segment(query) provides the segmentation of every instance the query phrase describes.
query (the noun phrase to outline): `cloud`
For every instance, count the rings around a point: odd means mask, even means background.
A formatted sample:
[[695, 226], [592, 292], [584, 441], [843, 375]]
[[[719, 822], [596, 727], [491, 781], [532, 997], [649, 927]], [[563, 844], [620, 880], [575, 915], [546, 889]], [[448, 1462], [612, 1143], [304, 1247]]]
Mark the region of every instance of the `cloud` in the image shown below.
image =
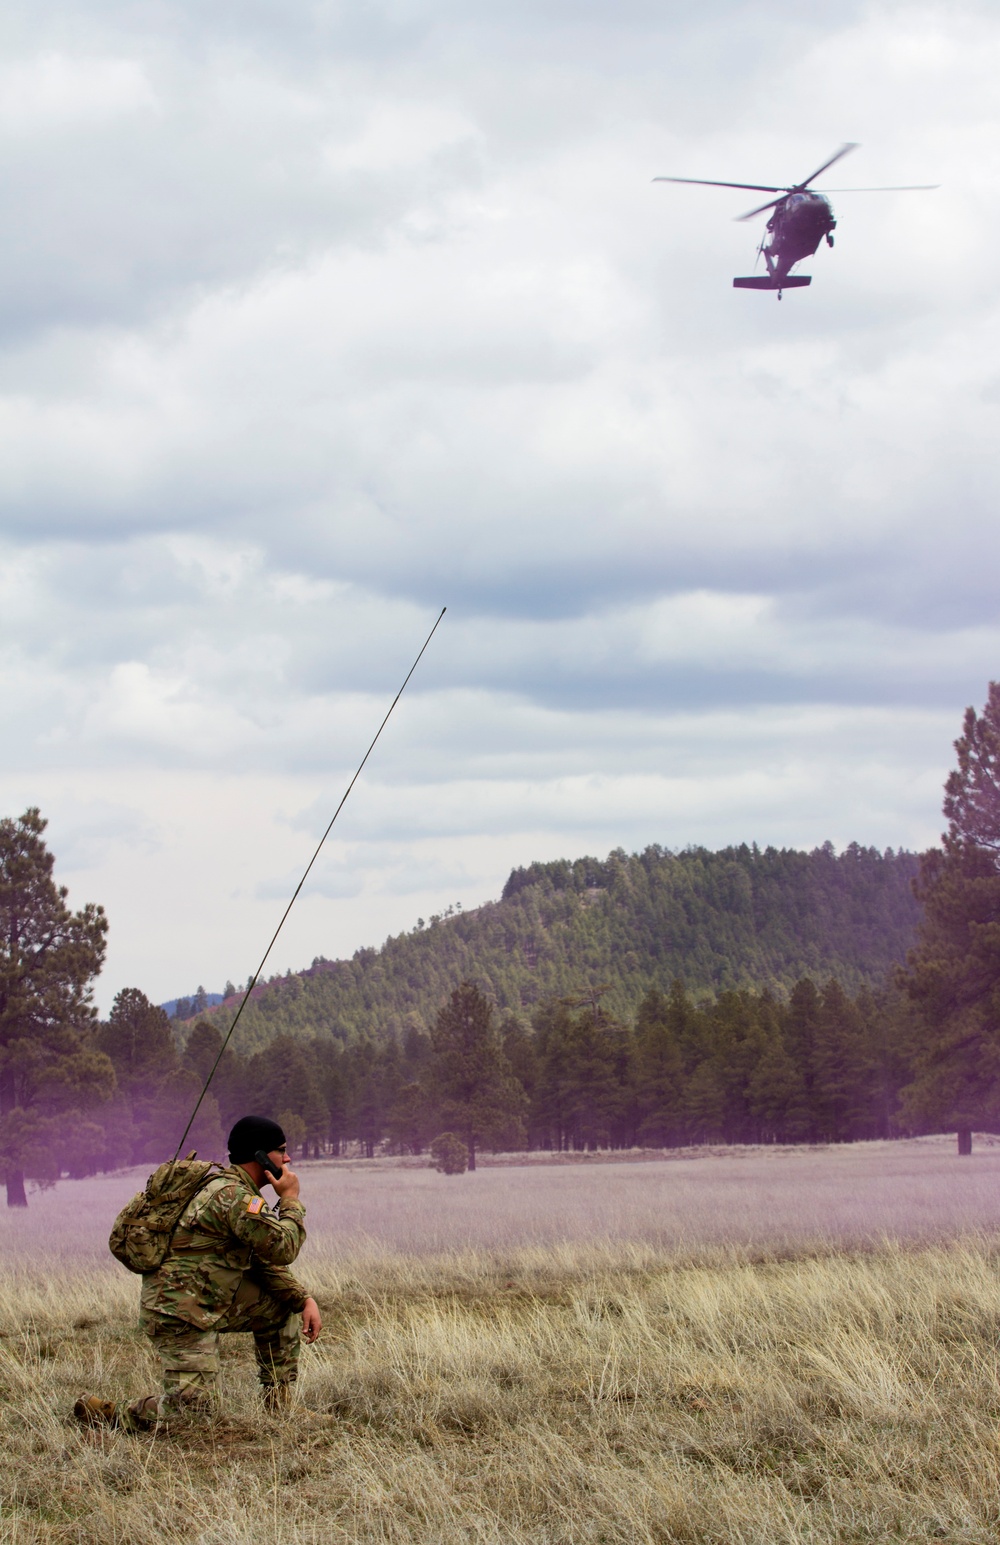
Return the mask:
[[[931, 841], [959, 714], [997, 672], [996, 359], [1000, 317], [994, 274], [998, 23], [985, 6], [724, 4], [678, 13], [645, 0], [360, 7], [136, 7], [97, 1], [20, 13], [0, 46], [0, 181], [12, 219], [0, 259], [0, 707], [7, 730], [0, 782], [6, 809], [50, 800], [56, 857], [114, 911], [110, 973], [169, 996], [186, 981], [245, 977], [244, 945], [299, 864], [296, 847], [335, 805], [441, 604], [450, 610], [345, 813], [344, 847], [323, 862], [284, 966], [366, 942], [450, 902], [494, 895], [511, 865], [574, 850], [695, 841]], [[863, 142], [835, 183], [941, 182], [935, 194], [836, 195], [837, 247], [815, 255], [813, 289], [775, 300], [729, 288], [752, 264], [760, 227], [736, 224], [744, 193], [656, 184], [656, 173], [770, 182], [800, 177], [848, 137]]]
[[28, 139], [54, 132], [77, 131], [83, 126], [113, 122], [156, 109], [155, 95], [139, 61], [128, 58], [74, 57], [64, 53], [44, 52], [32, 57], [11, 61], [0, 69], [0, 136], [9, 140]]
[[[346, 899], [358, 896], [363, 889], [363, 879], [359, 874], [345, 870], [335, 870], [326, 865], [321, 872], [310, 876], [310, 894], [329, 899]], [[288, 902], [294, 894], [301, 876], [287, 873], [283, 876], [262, 880], [255, 890], [255, 898], [262, 900], [281, 900]]]

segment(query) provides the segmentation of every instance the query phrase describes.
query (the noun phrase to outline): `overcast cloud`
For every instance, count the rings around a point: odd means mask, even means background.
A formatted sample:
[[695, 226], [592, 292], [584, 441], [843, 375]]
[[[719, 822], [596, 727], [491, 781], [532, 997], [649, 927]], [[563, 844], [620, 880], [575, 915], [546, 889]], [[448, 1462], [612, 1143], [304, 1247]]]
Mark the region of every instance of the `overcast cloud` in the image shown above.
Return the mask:
[[[496, 896], [512, 864], [587, 851], [741, 841], [926, 846], [940, 831], [940, 792], [963, 711], [999, 672], [997, 491], [1000, 18], [987, 4], [654, 4], [641, 0], [380, 3], [58, 4], [37, 0], [0, 21], [0, 625], [3, 813], [39, 803], [72, 902], [103, 901], [112, 921], [102, 1005], [127, 984], [160, 998], [245, 977], [438, 609], [449, 611], [274, 955], [274, 969], [350, 952], [443, 908]], [[731, 290], [733, 274], [751, 272], [761, 223], [735, 224], [755, 195], [651, 183], [657, 173], [774, 183], [802, 177], [848, 138], [862, 145], [825, 184], [941, 183], [936, 193], [836, 195], [837, 247], [811, 259], [812, 289], [774, 297]]]

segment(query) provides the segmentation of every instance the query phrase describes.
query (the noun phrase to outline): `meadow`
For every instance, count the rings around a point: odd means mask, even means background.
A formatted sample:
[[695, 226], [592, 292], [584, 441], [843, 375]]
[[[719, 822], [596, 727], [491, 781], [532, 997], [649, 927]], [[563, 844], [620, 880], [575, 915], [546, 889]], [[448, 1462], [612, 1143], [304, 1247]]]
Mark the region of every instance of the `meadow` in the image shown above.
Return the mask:
[[28, 1212], [0, 1216], [0, 1426], [7, 1460], [0, 1483], [0, 1539], [6, 1542], [195, 1542], [199, 1545], [303, 1545], [307, 1542], [688, 1542], [993, 1541], [1000, 1538], [998, 1332], [1000, 1325], [1000, 1149], [979, 1144], [971, 1159], [957, 1159], [951, 1139], [821, 1150], [725, 1150], [635, 1162], [489, 1166], [462, 1178], [382, 1161], [302, 1166], [311, 1235], [299, 1265], [327, 1317], [322, 1341], [304, 1353], [301, 1408], [279, 1422], [259, 1410], [246, 1337], [224, 1344], [225, 1412], [215, 1421], [163, 1436], [84, 1432], [66, 1418], [81, 1388], [128, 1399], [155, 1386], [153, 1363], [133, 1325], [138, 1283], [103, 1253], [110, 1217], [143, 1177], [134, 1173], [71, 1183], [32, 1197]]

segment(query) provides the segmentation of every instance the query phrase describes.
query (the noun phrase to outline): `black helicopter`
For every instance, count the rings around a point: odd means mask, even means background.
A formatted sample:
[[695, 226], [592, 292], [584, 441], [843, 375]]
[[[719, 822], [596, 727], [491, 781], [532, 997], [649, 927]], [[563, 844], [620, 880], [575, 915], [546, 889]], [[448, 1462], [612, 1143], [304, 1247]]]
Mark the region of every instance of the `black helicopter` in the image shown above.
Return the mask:
[[[857, 146], [852, 142], [844, 145], [808, 177], [798, 184], [782, 187], [659, 176], [654, 181], [737, 188], [773, 193], [779, 196], [739, 217], [746, 221], [773, 208], [758, 252], [765, 258], [767, 276], [735, 277], [733, 287], [777, 291], [780, 300], [783, 289], [811, 285], [811, 275], [791, 275], [790, 269], [802, 259], [815, 253], [824, 237], [831, 248], [834, 244], [833, 232], [837, 224], [828, 197], [808, 188], [811, 183]], [[899, 188], [836, 189], [832, 192], [878, 192], [929, 189], [938, 185], [909, 185]]]

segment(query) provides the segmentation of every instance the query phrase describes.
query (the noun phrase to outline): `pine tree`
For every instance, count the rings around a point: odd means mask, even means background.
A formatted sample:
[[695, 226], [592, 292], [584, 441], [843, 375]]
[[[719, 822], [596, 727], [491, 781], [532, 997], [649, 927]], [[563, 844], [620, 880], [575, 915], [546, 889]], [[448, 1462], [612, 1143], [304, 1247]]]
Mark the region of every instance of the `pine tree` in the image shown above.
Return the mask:
[[638, 1136], [642, 1142], [665, 1147], [677, 1142], [681, 1131], [685, 1080], [682, 1052], [670, 1004], [662, 992], [651, 989], [640, 1003], [636, 1024], [633, 1081], [638, 1123]]
[[137, 1162], [147, 1156], [147, 1146], [160, 1124], [156, 1109], [162, 1102], [164, 1090], [179, 1069], [179, 1058], [170, 1021], [163, 1009], [153, 1004], [138, 988], [124, 988], [116, 995], [108, 1020], [97, 1027], [96, 1044], [110, 1059], [114, 1067], [118, 1092], [114, 1106], [104, 1117], [110, 1148], [109, 1159], [116, 1158], [118, 1163]]
[[913, 1012], [909, 1000], [891, 983], [877, 993], [863, 987], [856, 1001], [863, 1027], [870, 1078], [868, 1095], [869, 1133], [870, 1137], [889, 1138], [898, 1136], [904, 1128], [900, 1095], [912, 1077]]
[[566, 1114], [574, 1148], [588, 1150], [621, 1145], [624, 1125], [628, 1125], [630, 1048], [624, 1027], [605, 1013], [595, 1000], [591, 1006], [579, 1008], [570, 1018], [568, 1043], [569, 1063], [565, 1085]]
[[186, 1038], [183, 1055], [183, 1063], [204, 1082], [210, 1075], [222, 1048], [224, 1039], [217, 1026], [205, 1019], [199, 1019], [192, 1027]]
[[947, 778], [943, 808], [949, 824], [940, 848], [932, 850], [922, 859], [917, 891], [925, 910], [916, 946], [900, 979], [917, 1010], [915, 1053], [917, 1075], [904, 1095], [910, 1119], [925, 1126], [947, 1126], [958, 1131], [960, 1152], [971, 1152], [971, 1130], [977, 1125], [993, 1127], [1000, 1123], [1000, 684], [991, 681], [987, 703], [980, 717], [971, 706], [966, 712], [962, 736], [955, 743], [959, 766]]
[[379, 1047], [370, 1039], [365, 1039], [350, 1049], [344, 1056], [346, 1080], [345, 1124], [347, 1135], [362, 1144], [367, 1157], [373, 1157], [377, 1146], [386, 1136], [389, 1104], [396, 1088], [396, 1081], [390, 1077], [391, 1092], [387, 1098], [386, 1066]]
[[819, 1118], [814, 1090], [816, 1051], [821, 1009], [820, 993], [812, 979], [807, 977], [795, 984], [785, 1016], [785, 1041], [794, 1075], [794, 1082], [788, 1092], [785, 1122], [786, 1140], [816, 1142], [819, 1135]]
[[822, 990], [813, 1056], [814, 1074], [814, 1094], [821, 1136], [827, 1140], [844, 1141], [862, 1136], [872, 1071], [867, 1055], [863, 1022], [857, 1006], [850, 1000], [839, 982], [831, 981]]
[[430, 1077], [441, 1128], [452, 1128], [465, 1141], [469, 1155], [469, 1170], [475, 1170], [477, 1149], [486, 1144], [497, 1145], [505, 1140], [518, 1147], [524, 1140], [523, 1117], [527, 1104], [525, 1093], [513, 1076], [494, 1019], [493, 1004], [473, 983], [466, 981], [454, 990], [435, 1020], [431, 1036], [434, 1056]]
[[695, 1142], [724, 1141], [725, 1134], [726, 1094], [722, 1069], [717, 1058], [710, 1053], [697, 1065], [687, 1081], [685, 1092], [685, 1124], [691, 1140]]
[[530, 1126], [541, 1146], [563, 1151], [569, 1147], [573, 1121], [572, 1098], [574, 1045], [573, 1017], [566, 1003], [557, 999], [546, 999], [537, 1007], [533, 1018], [537, 1070], [530, 1111]]
[[775, 1142], [788, 1140], [789, 1112], [801, 1097], [802, 1081], [789, 1053], [784, 1034], [784, 1016], [774, 999], [765, 993], [758, 1002], [757, 1024], [758, 1050], [747, 1084], [747, 1104], [755, 1123], [757, 1141]]
[[91, 985], [103, 962], [107, 924], [102, 908], [89, 904], [73, 914], [66, 905], [66, 887], [57, 887], [52, 878], [54, 860], [42, 839], [47, 824], [35, 807], [19, 818], [0, 820], [0, 1173], [6, 1182], [8, 1206], [26, 1206], [25, 1175], [51, 1180], [57, 1175], [56, 1138], [78, 1119], [78, 1114], [112, 1096], [115, 1080], [111, 1061], [94, 1045]]
[[386, 1124], [389, 1137], [396, 1151], [420, 1155], [436, 1129], [435, 1119], [428, 1108], [427, 1091], [419, 1081], [408, 1081], [398, 1088], [389, 1107]]

